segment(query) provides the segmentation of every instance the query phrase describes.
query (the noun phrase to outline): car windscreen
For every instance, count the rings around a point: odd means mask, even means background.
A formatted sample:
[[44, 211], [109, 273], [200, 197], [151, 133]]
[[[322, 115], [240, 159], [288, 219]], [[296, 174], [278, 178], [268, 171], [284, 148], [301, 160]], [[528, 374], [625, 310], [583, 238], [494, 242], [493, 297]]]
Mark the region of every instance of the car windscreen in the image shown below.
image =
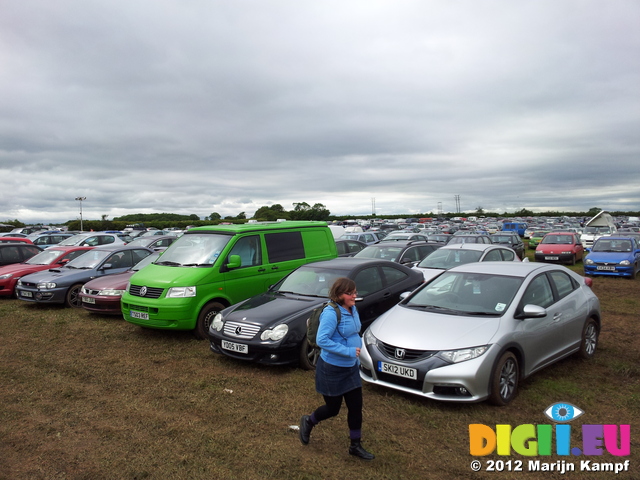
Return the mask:
[[547, 234], [540, 243], [545, 244], [557, 244], [564, 245], [573, 243], [573, 238], [569, 235], [563, 235]]
[[300, 267], [294, 271], [273, 287], [270, 292], [289, 293], [314, 296], [328, 297], [330, 288], [337, 278], [346, 276], [348, 272], [341, 269], [335, 269], [319, 268], [311, 264]]
[[170, 266], [209, 266], [214, 264], [228, 243], [233, 237], [230, 235], [210, 233], [199, 233], [195, 234], [186, 234], [179, 238], [167, 248], [156, 264]]
[[83, 234], [78, 234], [80, 235], [75, 235], [68, 238], [57, 244], [60, 246], [71, 246], [76, 245], [82, 241], [83, 239], [87, 238], [87, 235]]
[[66, 268], [86, 269], [90, 269], [94, 268], [100, 264], [103, 260], [113, 253], [109, 251], [93, 250], [89, 251], [66, 264]]
[[355, 257], [382, 259], [391, 261], [395, 261], [399, 256], [404, 248], [391, 245], [389, 246], [373, 246], [367, 247], [362, 250], [355, 255]]
[[32, 257], [23, 263], [31, 265], [48, 265], [52, 263], [57, 258], [64, 254], [64, 252], [57, 250], [46, 250]]
[[632, 252], [632, 242], [629, 240], [620, 240], [604, 239], [600, 238], [602, 239], [597, 240], [592, 249], [593, 252], [616, 252], [620, 253], [625, 252]]
[[481, 316], [492, 315], [500, 316], [507, 310], [514, 299], [522, 283], [523, 279], [519, 277], [504, 276], [500, 275], [458, 272], [445, 272], [405, 301], [403, 305], [408, 307], [441, 313], [473, 315]]
[[449, 269], [459, 265], [480, 261], [483, 251], [456, 249], [445, 249], [441, 248], [432, 253], [417, 265], [419, 267], [441, 269]]

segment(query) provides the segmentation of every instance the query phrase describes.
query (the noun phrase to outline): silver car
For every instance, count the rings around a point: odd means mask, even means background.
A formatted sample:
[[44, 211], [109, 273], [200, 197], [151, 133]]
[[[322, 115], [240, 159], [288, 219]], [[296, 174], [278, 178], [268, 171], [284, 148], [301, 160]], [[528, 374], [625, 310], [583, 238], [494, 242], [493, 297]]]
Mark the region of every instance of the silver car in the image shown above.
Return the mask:
[[362, 379], [368, 382], [437, 400], [460, 402], [476, 402], [488, 399], [493, 404], [506, 405], [515, 397], [519, 380], [571, 354], [578, 353], [584, 358], [591, 358], [596, 350], [601, 324], [600, 303], [590, 287], [592, 281], [560, 265], [520, 262], [487, 262], [467, 264], [450, 269], [413, 292], [397, 305], [377, 319], [364, 333], [360, 371]]
[[418, 264], [414, 267], [422, 272], [426, 282], [436, 277], [448, 269], [472, 262], [503, 261], [522, 262], [516, 254], [514, 250], [509, 247], [500, 245], [476, 243], [460, 243], [458, 244], [448, 244], [444, 246], [425, 258]]

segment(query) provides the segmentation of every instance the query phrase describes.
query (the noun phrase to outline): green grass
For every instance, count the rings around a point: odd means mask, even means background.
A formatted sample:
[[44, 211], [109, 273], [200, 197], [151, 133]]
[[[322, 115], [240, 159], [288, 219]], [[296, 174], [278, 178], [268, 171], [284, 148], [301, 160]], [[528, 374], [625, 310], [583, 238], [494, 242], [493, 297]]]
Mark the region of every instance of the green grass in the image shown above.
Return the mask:
[[[82, 310], [40, 307], [16, 300], [0, 300], [0, 479], [207, 479], [216, 478], [331, 479], [354, 478], [383, 479], [553, 479], [640, 478], [639, 462], [640, 400], [640, 305], [637, 281], [596, 277], [593, 286], [604, 307], [600, 350], [590, 362], [571, 356], [522, 382], [519, 394], [509, 407], [497, 408], [484, 403], [467, 405], [441, 403], [365, 384], [363, 442], [378, 458], [369, 464], [349, 456], [346, 412], [314, 429], [310, 445], [302, 447], [292, 426], [322, 402], [315, 392], [313, 373], [289, 367], [275, 368], [239, 362], [210, 353], [207, 342], [198, 341], [188, 332], [167, 332], [141, 329], [116, 318], [91, 315]], [[632, 475], [581, 473], [553, 474], [501, 472], [471, 472], [468, 433], [469, 423], [502, 424], [549, 423], [542, 411], [557, 401], [569, 401], [586, 412], [582, 418], [571, 424], [592, 423], [632, 423]], [[596, 461], [620, 461], [607, 454]], [[507, 458], [492, 455], [482, 461]], [[542, 460], [555, 461], [563, 458], [553, 456]]]

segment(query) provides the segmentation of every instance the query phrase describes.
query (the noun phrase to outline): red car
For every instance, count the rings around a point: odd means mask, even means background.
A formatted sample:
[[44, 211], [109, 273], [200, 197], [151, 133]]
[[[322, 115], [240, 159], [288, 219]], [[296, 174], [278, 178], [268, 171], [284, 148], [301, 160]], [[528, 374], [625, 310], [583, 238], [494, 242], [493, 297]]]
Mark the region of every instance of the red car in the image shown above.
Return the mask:
[[70, 247], [52, 247], [37, 254], [24, 262], [7, 265], [0, 267], [0, 297], [10, 297], [14, 296], [15, 288], [17, 281], [22, 277], [29, 274], [61, 266], [89, 250], [94, 247], [80, 247], [72, 246]]
[[21, 237], [15, 237], [3, 236], [1, 237], [0, 238], [0, 243], [25, 243], [32, 244], [33, 242], [29, 239]]
[[122, 316], [121, 304], [121, 297], [127, 287], [130, 277], [136, 272], [142, 268], [150, 264], [160, 256], [159, 252], [149, 255], [135, 265], [132, 269], [125, 272], [96, 278], [84, 284], [80, 291], [79, 295], [82, 307], [91, 312], [105, 314]]
[[574, 266], [577, 261], [582, 261], [584, 252], [584, 248], [581, 242], [578, 234], [571, 232], [551, 232], [546, 234], [536, 248], [535, 253], [535, 261], [542, 262], [549, 262], [568, 263]]

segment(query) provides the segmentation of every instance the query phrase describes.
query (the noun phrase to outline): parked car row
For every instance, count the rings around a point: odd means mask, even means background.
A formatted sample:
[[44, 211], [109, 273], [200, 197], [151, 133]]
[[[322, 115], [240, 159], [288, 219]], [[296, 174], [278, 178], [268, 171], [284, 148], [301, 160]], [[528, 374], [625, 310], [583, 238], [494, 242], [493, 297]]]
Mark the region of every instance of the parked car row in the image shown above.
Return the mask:
[[[306, 342], [307, 319], [313, 310], [328, 300], [330, 286], [339, 276], [353, 279], [358, 287], [357, 306], [363, 327], [360, 375], [367, 382], [437, 400], [460, 402], [488, 401], [506, 406], [516, 395], [519, 382], [545, 366], [577, 352], [587, 359], [595, 354], [601, 323], [599, 301], [590, 288], [593, 279], [578, 275], [564, 266], [522, 261], [513, 247], [512, 234], [500, 233], [503, 243], [492, 242], [489, 236], [479, 233], [451, 236], [468, 240], [455, 243], [426, 241], [408, 236], [362, 246], [353, 239], [335, 239], [323, 222], [285, 222], [278, 224], [251, 224], [194, 228], [164, 245], [141, 240], [125, 245], [106, 232], [95, 232], [66, 240], [73, 245], [59, 245], [43, 251], [31, 244], [0, 244], [35, 248], [40, 252], [30, 260], [11, 266], [11, 271], [0, 270], [0, 295], [14, 295], [22, 301], [44, 304], [61, 303], [93, 312], [122, 315], [127, 322], [148, 328], [191, 330], [200, 338], [208, 339], [211, 352], [236, 359], [273, 365], [296, 364], [305, 369], [313, 369], [319, 353]], [[602, 245], [608, 253], [635, 254], [635, 271], [640, 253], [637, 242], [628, 244], [621, 238]], [[165, 240], [162, 235], [149, 235], [148, 239]]]

